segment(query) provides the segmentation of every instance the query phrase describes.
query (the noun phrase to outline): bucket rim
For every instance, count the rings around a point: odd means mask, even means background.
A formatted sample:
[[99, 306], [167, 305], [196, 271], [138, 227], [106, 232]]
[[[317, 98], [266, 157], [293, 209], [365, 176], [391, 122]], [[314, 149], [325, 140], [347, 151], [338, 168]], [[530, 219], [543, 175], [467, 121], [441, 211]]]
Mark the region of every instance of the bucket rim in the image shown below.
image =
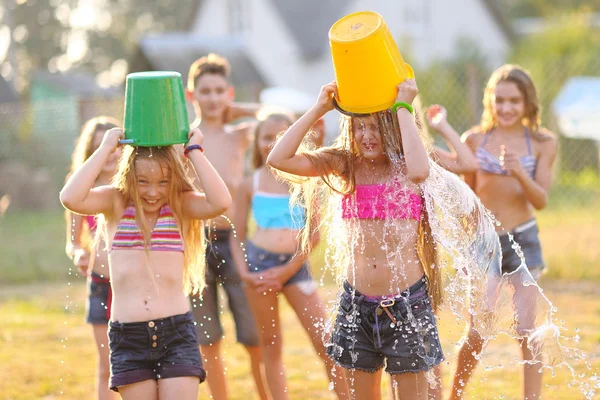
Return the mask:
[[336, 38], [332, 36], [332, 32], [336, 26], [345, 20], [360, 14], [370, 14], [378, 17], [378, 23], [376, 27], [369, 33], [360, 39], [367, 38], [377, 33], [378, 29], [383, 25], [385, 26], [385, 21], [382, 15], [374, 11], [365, 10], [352, 13], [344, 16], [339, 19], [333, 24], [329, 30], [328, 35], [330, 42], [343, 43], [348, 43], [357, 41], [351, 38], [345, 39]]

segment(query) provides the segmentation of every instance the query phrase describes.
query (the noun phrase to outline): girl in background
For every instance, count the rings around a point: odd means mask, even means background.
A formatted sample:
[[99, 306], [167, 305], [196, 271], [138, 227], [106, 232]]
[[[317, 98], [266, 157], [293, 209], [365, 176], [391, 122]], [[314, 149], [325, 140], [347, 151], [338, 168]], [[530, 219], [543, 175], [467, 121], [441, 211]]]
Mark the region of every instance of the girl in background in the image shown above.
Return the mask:
[[[92, 215], [85, 216], [74, 214], [67, 210], [65, 213], [67, 238], [66, 253], [72, 259], [80, 274], [87, 278], [86, 322], [92, 325], [93, 333], [98, 355], [96, 382], [97, 400], [118, 399], [117, 395], [109, 389], [108, 384], [110, 374], [107, 329], [110, 316], [110, 276], [108, 264], [108, 255], [105, 249], [105, 243], [101, 240], [94, 242], [96, 231], [96, 217]], [[67, 178], [80, 168], [83, 164], [99, 147], [106, 131], [119, 126], [118, 121], [109, 117], [99, 116], [89, 120], [83, 126], [73, 153], [70, 172]], [[116, 170], [121, 151], [111, 153], [94, 183], [94, 187], [108, 185]]]

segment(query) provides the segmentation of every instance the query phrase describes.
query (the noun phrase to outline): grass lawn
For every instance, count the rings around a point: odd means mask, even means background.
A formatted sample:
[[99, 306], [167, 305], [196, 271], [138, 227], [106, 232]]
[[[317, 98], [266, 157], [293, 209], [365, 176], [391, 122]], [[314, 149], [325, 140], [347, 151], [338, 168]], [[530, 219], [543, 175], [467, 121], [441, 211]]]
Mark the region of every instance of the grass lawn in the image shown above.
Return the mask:
[[[84, 280], [70, 273], [71, 264], [64, 254], [64, 223], [61, 211], [46, 213], [11, 213], [10, 209], [0, 220], [0, 315], [4, 316], [0, 330], [0, 399], [92, 399], [95, 355], [90, 326], [83, 324]], [[542, 282], [545, 292], [558, 308], [558, 318], [564, 320], [570, 336], [578, 327], [579, 343], [570, 343], [586, 352], [595, 369], [600, 367], [600, 253], [597, 228], [600, 224], [600, 214], [592, 206], [578, 209], [551, 209], [538, 213], [544, 255], [549, 270]], [[323, 367], [287, 304], [283, 309], [282, 323], [285, 328], [285, 360], [292, 399], [331, 399]], [[485, 366], [479, 368], [466, 397], [470, 399], [518, 399], [520, 390], [520, 368], [513, 360], [518, 357], [518, 346], [507, 338], [499, 338], [486, 349], [483, 357]], [[234, 344], [232, 322], [226, 314], [226, 356], [232, 399], [255, 399], [246, 356], [241, 346]], [[554, 374], [545, 374], [544, 399], [583, 399], [582, 394], [575, 388], [569, 388], [570, 374], [566, 368], [557, 368]], [[443, 321], [440, 330], [447, 359], [443, 371], [446, 390], [451, 378], [457, 343], [463, 331], [462, 321]], [[324, 297], [333, 298], [333, 288], [327, 285], [321, 289]], [[202, 385], [199, 399], [208, 398], [206, 385]], [[313, 265], [314, 270], [319, 271], [321, 264], [316, 256]], [[583, 364], [576, 364], [577, 373], [587, 372]]]
[[[84, 399], [93, 397], [93, 380], [96, 360], [90, 329], [83, 321], [84, 284], [80, 279], [73, 279], [71, 286], [67, 283], [4, 287], [0, 287], [0, 314], [4, 316], [0, 334], [0, 399], [24, 400], [35, 399]], [[574, 329], [579, 328], [580, 341], [576, 346], [585, 351], [596, 370], [600, 364], [600, 284], [573, 283], [565, 284], [555, 281], [545, 281], [546, 293], [559, 309], [559, 318], [563, 319], [570, 335], [574, 335]], [[284, 356], [292, 399], [332, 399], [322, 365], [290, 308], [286, 305], [282, 309], [285, 347]], [[479, 367], [467, 394], [467, 399], [519, 399], [520, 367], [514, 362], [519, 353], [514, 341], [501, 337], [488, 346], [483, 356], [485, 366]], [[235, 344], [234, 331], [230, 317], [225, 315], [225, 348], [232, 399], [256, 399], [249, 371], [248, 358], [240, 345]], [[547, 372], [545, 377], [544, 399], [576, 400], [584, 398], [577, 389], [567, 387], [571, 376], [565, 367], [556, 369], [554, 378]], [[462, 323], [449, 322], [444, 319], [440, 329], [447, 360], [443, 369], [444, 383], [448, 385], [454, 366], [455, 345], [464, 329]], [[320, 290], [325, 297], [333, 297], [332, 287], [326, 286]], [[203, 383], [200, 389], [200, 399], [208, 399], [207, 388]], [[585, 372], [584, 364], [574, 364], [577, 373]], [[577, 304], [577, 312], [573, 311], [573, 304]], [[492, 368], [501, 364], [504, 368]]]

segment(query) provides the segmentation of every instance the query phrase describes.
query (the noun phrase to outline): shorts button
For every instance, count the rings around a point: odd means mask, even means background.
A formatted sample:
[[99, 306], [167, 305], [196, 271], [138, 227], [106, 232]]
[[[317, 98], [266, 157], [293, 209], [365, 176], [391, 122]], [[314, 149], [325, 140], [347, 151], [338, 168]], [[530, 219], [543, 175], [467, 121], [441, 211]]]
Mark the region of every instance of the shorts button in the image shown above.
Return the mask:
[[379, 316], [380, 314], [381, 316], [383, 312], [382, 308], [378, 307], [376, 310], [376, 314]]
[[148, 324], [149, 327], [152, 328], [156, 325], [155, 324], [153, 321], [150, 321]]
[[157, 335], [153, 335], [152, 338], [152, 340], [156, 341], [157, 339]]
[[155, 342], [153, 342], [152, 345], [153, 348], [156, 348], [157, 347], [157, 343]]

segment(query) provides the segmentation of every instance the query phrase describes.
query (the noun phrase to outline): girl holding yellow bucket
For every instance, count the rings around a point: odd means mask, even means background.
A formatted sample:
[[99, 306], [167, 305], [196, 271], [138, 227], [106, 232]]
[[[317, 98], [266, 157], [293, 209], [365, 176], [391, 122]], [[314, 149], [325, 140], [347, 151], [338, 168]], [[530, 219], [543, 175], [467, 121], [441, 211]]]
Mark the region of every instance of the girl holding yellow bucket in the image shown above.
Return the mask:
[[[316, 212], [313, 199], [321, 194], [325, 213], [336, 219], [336, 224], [330, 221], [328, 238], [338, 241], [328, 243], [330, 251], [336, 252], [335, 273], [343, 288], [328, 350], [330, 356], [345, 369], [352, 397], [358, 399], [381, 398], [381, 370], [387, 362], [386, 371], [392, 375], [394, 390], [411, 399], [426, 399], [428, 392], [426, 373], [443, 360], [433, 309], [439, 300], [440, 277], [436, 270], [428, 270], [432, 262], [420, 262], [420, 253], [430, 260], [434, 250], [426, 239], [427, 217], [421, 218], [423, 207], [419, 185], [429, 175], [429, 159], [413, 117], [411, 104], [418, 92], [411, 69], [403, 62], [381, 18], [375, 13], [358, 13], [344, 18], [331, 27], [330, 36], [337, 81], [324, 86], [315, 105], [286, 131], [269, 155], [267, 163], [283, 172], [305, 177], [304, 191], [294, 199], [304, 201], [308, 216]], [[297, 151], [313, 123], [335, 107], [350, 116], [343, 121], [340, 135], [334, 145], [312, 152]], [[382, 52], [388, 55], [376, 58], [376, 63], [387, 65], [387, 82], [377, 81], [383, 77], [366, 58], [377, 45], [380, 49], [371, 54], [376, 57]], [[314, 228], [309, 217], [303, 232], [303, 244], [307, 245]], [[319, 188], [321, 179], [327, 186], [323, 193]]]

